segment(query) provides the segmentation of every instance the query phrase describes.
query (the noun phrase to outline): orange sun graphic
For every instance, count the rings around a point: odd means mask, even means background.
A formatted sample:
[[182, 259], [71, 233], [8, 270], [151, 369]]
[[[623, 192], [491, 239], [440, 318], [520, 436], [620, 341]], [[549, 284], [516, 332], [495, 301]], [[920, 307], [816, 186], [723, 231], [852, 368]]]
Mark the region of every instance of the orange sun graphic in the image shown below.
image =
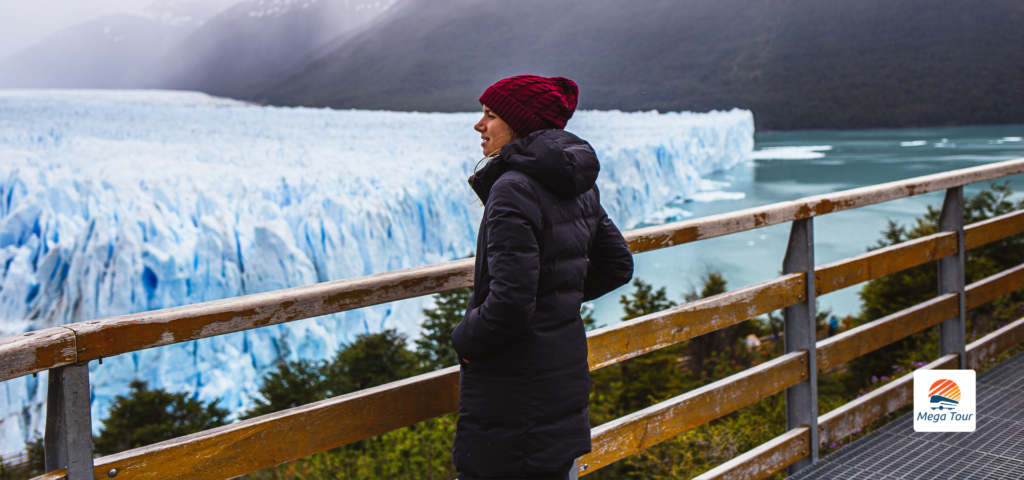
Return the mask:
[[945, 379], [941, 379], [932, 384], [929, 390], [928, 396], [940, 395], [954, 401], [959, 402], [961, 398], [961, 392], [957, 384], [951, 380]]

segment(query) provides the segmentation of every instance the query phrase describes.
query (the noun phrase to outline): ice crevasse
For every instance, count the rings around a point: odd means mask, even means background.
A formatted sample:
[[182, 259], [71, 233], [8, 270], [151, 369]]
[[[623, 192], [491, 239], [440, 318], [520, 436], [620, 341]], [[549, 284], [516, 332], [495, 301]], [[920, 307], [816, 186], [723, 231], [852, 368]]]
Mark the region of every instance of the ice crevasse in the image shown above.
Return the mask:
[[[54, 90], [0, 90], [0, 337], [68, 323], [188, 304], [452, 260], [472, 254], [482, 207], [465, 181], [480, 159], [479, 136], [472, 128], [478, 113], [430, 113], [263, 107], [191, 92]], [[237, 413], [249, 407], [261, 375], [280, 357], [327, 359], [357, 334], [394, 327], [414, 338], [429, 298], [420, 298], [127, 354], [90, 364], [93, 425], [97, 430], [114, 396], [125, 393], [134, 378], [202, 400], [220, 399], [221, 406]], [[598, 183], [604, 207], [623, 230], [678, 198], [695, 192], [703, 176], [748, 161], [753, 147], [753, 118], [747, 110], [703, 113], [578, 111], [566, 128], [592, 143], [602, 163]], [[0, 382], [0, 453], [15, 451], [44, 427], [46, 374]]]

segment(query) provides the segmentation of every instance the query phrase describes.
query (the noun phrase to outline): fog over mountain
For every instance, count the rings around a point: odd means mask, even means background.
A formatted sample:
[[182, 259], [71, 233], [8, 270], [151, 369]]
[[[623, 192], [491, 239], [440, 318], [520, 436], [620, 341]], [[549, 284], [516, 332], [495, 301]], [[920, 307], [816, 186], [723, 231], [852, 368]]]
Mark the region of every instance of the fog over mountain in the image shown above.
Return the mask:
[[386, 10], [393, 2], [388, 0], [373, 2], [345, 0], [251, 0], [234, 6], [209, 21], [162, 59], [164, 68], [152, 82], [156, 87], [200, 91], [212, 94], [246, 99], [264, 88], [297, 62], [310, 61], [304, 56], [339, 36], [352, 31]]
[[250, 0], [238, 2], [223, 11], [224, 1], [204, 3], [165, 0], [151, 3], [139, 14], [108, 15], [58, 32], [28, 48], [0, 61], [0, 87], [129, 88], [163, 88], [202, 91], [219, 95], [243, 98], [280, 80], [294, 63], [313, 60], [305, 57], [317, 48], [334, 46], [338, 36], [352, 31], [388, 8], [394, 0], [361, 1], [353, 0]]
[[175, 25], [160, 20], [137, 15], [116, 14], [104, 16], [90, 22], [63, 30], [26, 49], [0, 62], [0, 87], [71, 88], [131, 88], [144, 86], [146, 78], [159, 66], [158, 60], [200, 25], [196, 22]]

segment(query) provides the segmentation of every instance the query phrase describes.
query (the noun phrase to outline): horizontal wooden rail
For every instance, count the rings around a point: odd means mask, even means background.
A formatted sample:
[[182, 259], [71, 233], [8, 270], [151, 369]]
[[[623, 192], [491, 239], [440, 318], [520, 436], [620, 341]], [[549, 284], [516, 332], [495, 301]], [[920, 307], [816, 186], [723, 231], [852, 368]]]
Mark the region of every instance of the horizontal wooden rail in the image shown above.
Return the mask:
[[626, 238], [635, 253], [643, 252], [811, 217], [885, 202], [893, 200], [999, 178], [1024, 172], [1024, 158], [958, 170], [816, 196], [686, 221], [634, 230], [627, 233]]
[[802, 301], [806, 290], [805, 273], [794, 273], [749, 286], [594, 330], [588, 334], [589, 361], [591, 370], [596, 369], [661, 348], [681, 342]]
[[964, 230], [964, 242], [967, 250], [973, 249], [980, 246], [1017, 234], [1024, 232], [1024, 210], [1020, 210], [979, 222], [974, 223], [966, 226]]
[[[75, 358], [36, 350], [52, 348], [34, 341], [26, 334], [9, 337], [0, 344], [0, 359], [15, 359], [0, 369], [0, 382], [51, 368], [161, 346], [220, 335], [431, 294], [472, 285], [473, 260], [465, 259], [456, 261], [197, 304], [66, 325], [77, 337]], [[624, 234], [632, 251], [638, 253], [786, 222], [1003, 177], [1024, 172], [1024, 158], [817, 196], [687, 221], [629, 231]]]
[[783, 390], [806, 379], [808, 374], [807, 351], [800, 350], [777, 358], [729, 377], [615, 420], [592, 429], [592, 451], [579, 459], [579, 475], [589, 474], [620, 459], [633, 454]]
[[221, 479], [233, 478], [290, 461], [455, 411], [458, 407], [459, 367], [451, 368], [228, 425], [97, 459], [95, 463], [95, 478], [107, 478], [108, 470], [117, 469], [117, 480]]
[[965, 303], [968, 310], [975, 308], [992, 301], [1007, 294], [1011, 293], [1024, 287], [1024, 264], [1004, 271], [973, 283], [969, 285], [965, 288]]
[[77, 356], [75, 345], [75, 336], [72, 330], [62, 327], [54, 327], [3, 338], [0, 338], [0, 382], [56, 367], [72, 364], [76, 362]]
[[817, 342], [817, 363], [820, 372], [826, 372], [849, 361], [938, 324], [956, 315], [958, 308], [958, 293], [949, 293], [868, 323], [821, 341]]
[[967, 348], [967, 367], [973, 369], [981, 368], [985, 363], [994, 359], [1000, 354], [1009, 349], [1024, 342], [1024, 318], [1021, 318], [971, 343]]
[[766, 478], [786, 468], [801, 459], [807, 456], [810, 449], [810, 441], [809, 428], [805, 426], [792, 430], [724, 463], [717, 467], [694, 478], [698, 480], [741, 479], [757, 479]]
[[[431, 265], [342, 280], [321, 283], [191, 305], [70, 324], [61, 327], [17, 335], [0, 340], [0, 359], [4, 360], [0, 373], [0, 382], [51, 368], [166, 345], [215, 336], [344, 311], [468, 286], [472, 285], [473, 259], [464, 259]], [[55, 343], [62, 342], [58, 347], [38, 340], [42, 331]], [[76, 346], [78, 354], [69, 354], [66, 344]]]
[[823, 295], [909, 268], [921, 265], [957, 253], [957, 232], [944, 232], [901, 243], [821, 266], [815, 268], [817, 294]]
[[[59, 469], [45, 473], [39, 476], [33, 478], [32, 480], [67, 480], [67, 468], [61, 468]], [[95, 478], [101, 478], [100, 476]]]

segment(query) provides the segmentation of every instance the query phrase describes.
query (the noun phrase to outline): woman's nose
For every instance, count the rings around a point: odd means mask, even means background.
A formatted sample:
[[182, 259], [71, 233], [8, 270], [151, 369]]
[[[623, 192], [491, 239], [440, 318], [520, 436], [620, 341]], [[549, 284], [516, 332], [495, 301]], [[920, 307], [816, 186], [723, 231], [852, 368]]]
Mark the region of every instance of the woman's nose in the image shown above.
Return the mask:
[[474, 129], [479, 132], [483, 133], [485, 129], [483, 122], [478, 122], [475, 126], [474, 124]]

